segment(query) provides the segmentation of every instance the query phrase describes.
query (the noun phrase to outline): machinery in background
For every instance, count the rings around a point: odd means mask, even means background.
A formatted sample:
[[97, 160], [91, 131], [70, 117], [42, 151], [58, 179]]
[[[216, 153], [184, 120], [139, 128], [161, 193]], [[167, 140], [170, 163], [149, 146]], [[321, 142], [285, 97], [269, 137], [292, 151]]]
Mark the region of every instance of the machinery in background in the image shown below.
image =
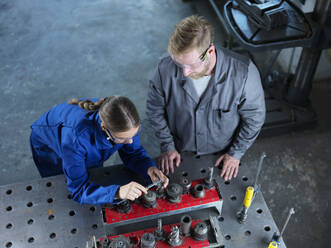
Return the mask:
[[[270, 63], [264, 71], [262, 79], [266, 97], [267, 114], [265, 124], [261, 133], [263, 135], [273, 135], [290, 131], [295, 129], [313, 127], [317, 120], [317, 117], [313, 109], [309, 98], [312, 87], [312, 82], [322, 50], [331, 47], [331, 0], [317, 1], [313, 14], [305, 14], [290, 0], [238, 0], [228, 1], [224, 4], [223, 0], [209, 0], [221, 22], [230, 36], [234, 36], [239, 42], [242, 47], [250, 52], [268, 50], [277, 50]], [[294, 74], [271, 71], [271, 69], [282, 48], [303, 47], [300, 59]]]

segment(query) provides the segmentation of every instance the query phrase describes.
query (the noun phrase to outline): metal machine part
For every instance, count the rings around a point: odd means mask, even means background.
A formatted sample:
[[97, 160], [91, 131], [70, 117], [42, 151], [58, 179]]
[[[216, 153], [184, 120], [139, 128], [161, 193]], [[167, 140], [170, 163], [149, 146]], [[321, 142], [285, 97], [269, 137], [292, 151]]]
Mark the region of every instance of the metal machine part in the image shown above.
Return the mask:
[[110, 244], [111, 241], [107, 238], [103, 239], [100, 243], [101, 248], [108, 248]]
[[183, 236], [189, 236], [191, 232], [192, 219], [190, 215], [183, 215], [181, 219], [180, 225], [180, 229]]
[[204, 183], [205, 187], [209, 189], [213, 187], [214, 186], [214, 182], [213, 177], [214, 167], [209, 167], [208, 173], [206, 177], [204, 179]]
[[257, 4], [253, 4], [248, 0], [240, 0], [236, 1], [228, 1], [224, 7], [225, 18], [235, 36], [238, 38], [245, 48], [253, 48], [261, 50], [263, 49], [292, 47], [297, 46], [308, 46], [312, 41], [314, 32], [313, 31], [311, 21], [306, 17], [302, 11], [289, 1], [285, 0], [279, 1], [280, 0], [268, 1], [268, 3]]
[[180, 184], [183, 188], [183, 194], [189, 193], [190, 192], [191, 184], [192, 186], [192, 181], [187, 177], [182, 177], [180, 183]]
[[165, 240], [166, 236], [166, 234], [163, 228], [162, 227], [162, 219], [158, 219], [157, 222], [157, 227], [154, 232], [154, 234], [156, 241], [161, 241]]
[[206, 240], [207, 238], [208, 232], [208, 228], [205, 222], [200, 222], [199, 224], [198, 222], [194, 228], [194, 230], [193, 235], [194, 239], [201, 241]]
[[[180, 232], [178, 237], [177, 229], [181, 229], [179, 227], [180, 223], [173, 223], [168, 225], [163, 226], [165, 233], [170, 234], [173, 230], [173, 236], [170, 237], [173, 245], [177, 245], [180, 244], [180, 247], [188, 247], [195, 248], [208, 247], [210, 248], [215, 247], [219, 247], [220, 243], [215, 243], [213, 238], [213, 233], [212, 233], [214, 229], [208, 227], [208, 234], [211, 238], [211, 240], [207, 239], [202, 241], [195, 240], [192, 236], [188, 236], [184, 238]], [[130, 239], [131, 243], [130, 242], [131, 246], [135, 248], [139, 248], [143, 245], [152, 246], [154, 242], [149, 242], [141, 244], [141, 240], [145, 238], [142, 237], [147, 233], [151, 234], [156, 232], [155, 226], [154, 228], [142, 229], [134, 232], [130, 232], [122, 234], [121, 235]], [[155, 240], [155, 247], [162, 248], [166, 248], [173, 247], [169, 244], [169, 234], [166, 240]], [[201, 219], [192, 220], [192, 226], [194, 226], [202, 221]], [[109, 240], [119, 236], [107, 236], [106, 238]], [[86, 248], [99, 248], [101, 247], [91, 245]], [[101, 243], [105, 237], [101, 237], [98, 242]], [[151, 241], [154, 239], [150, 236], [147, 240]]]
[[168, 237], [168, 241], [169, 245], [173, 246], [174, 247], [179, 246], [181, 245], [183, 241], [181, 237], [180, 236], [180, 232], [178, 226], [173, 226], [175, 227], [172, 227], [171, 231]]
[[215, 239], [217, 244], [223, 244], [223, 237], [219, 223], [219, 222], [216, 216], [211, 216], [210, 215], [209, 220], [211, 227], [212, 231], [213, 229], [213, 233], [215, 237]]
[[[241, 210], [237, 212], [237, 219], [240, 224], [241, 224], [245, 223], [248, 215], [248, 207], [244, 206], [242, 206]], [[247, 193], [246, 196], [248, 195]]]
[[156, 245], [156, 241], [154, 235], [151, 233], [144, 233], [141, 238], [140, 243], [140, 248], [154, 248]]
[[179, 203], [181, 200], [181, 195], [183, 192], [183, 187], [180, 185], [176, 183], [170, 183], [166, 189], [166, 191], [168, 198], [169, 202], [174, 203]]
[[123, 200], [119, 203], [115, 205], [118, 212], [123, 213], [129, 213], [132, 209], [131, 203], [130, 200], [126, 199]]
[[118, 237], [113, 238], [110, 242], [108, 247], [102, 247], [105, 248], [129, 248], [131, 247], [130, 243], [130, 239], [126, 237], [122, 236], [118, 236]]
[[200, 184], [196, 184], [193, 189], [193, 192], [192, 192], [194, 196], [194, 197], [199, 198], [203, 198], [205, 196], [205, 192], [204, 185]]
[[283, 0], [269, 1], [267, 2], [263, 1], [260, 3], [256, 3], [257, 1], [252, 2], [245, 0], [235, 0], [234, 3], [234, 8], [239, 9], [247, 15], [250, 22], [257, 27], [269, 31], [274, 28], [283, 27], [288, 24], [288, 18], [289, 20], [288, 14], [286, 10], [282, 5]]
[[156, 192], [156, 195], [157, 199], [165, 199], [166, 197], [166, 192], [164, 187], [162, 186], [160, 187], [158, 187], [155, 192]]
[[149, 190], [148, 190], [147, 194], [145, 194], [141, 197], [142, 203], [145, 206], [143, 207], [149, 208], [153, 208], [155, 207], [157, 203], [156, 201], [157, 195], [156, 197], [156, 192]]
[[[190, 214], [193, 219], [207, 219], [210, 215], [215, 216], [219, 216], [221, 213], [223, 201], [218, 189], [215, 187], [211, 189], [204, 189], [204, 198], [197, 198], [190, 194], [184, 194], [180, 195], [182, 200], [178, 203], [169, 203], [169, 199], [158, 199], [155, 208], [147, 208], [140, 202], [132, 202], [132, 210], [129, 214], [118, 213], [114, 208], [106, 208], [103, 212], [104, 226], [108, 236], [112, 236], [153, 227], [153, 225], [157, 219], [161, 218], [165, 225], [175, 223], [179, 223], [183, 214]], [[179, 184], [172, 184], [174, 188], [175, 193], [179, 194], [182, 188]], [[196, 180], [192, 182], [192, 185], [200, 184], [203, 180]], [[179, 190], [177, 191], [177, 186], [179, 186]], [[202, 184], [200, 188], [204, 188]], [[171, 188], [171, 183], [168, 187]], [[176, 194], [175, 197], [179, 197]]]

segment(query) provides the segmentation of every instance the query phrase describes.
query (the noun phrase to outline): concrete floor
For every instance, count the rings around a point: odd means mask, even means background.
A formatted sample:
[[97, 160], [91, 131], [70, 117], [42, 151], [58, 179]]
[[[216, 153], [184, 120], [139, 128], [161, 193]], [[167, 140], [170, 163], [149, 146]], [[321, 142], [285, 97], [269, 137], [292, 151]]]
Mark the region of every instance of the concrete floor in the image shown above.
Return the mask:
[[[28, 141], [31, 123], [52, 106], [74, 97], [101, 97], [116, 94], [129, 96], [136, 105], [143, 121], [142, 143], [151, 156], [155, 157], [159, 154], [158, 143], [146, 120], [145, 108], [148, 80], [158, 60], [166, 53], [168, 40], [175, 24], [186, 16], [196, 13], [206, 16], [216, 28], [216, 45], [223, 44], [223, 31], [216, 16], [207, 1], [194, 1], [188, 3], [176, 0], [160, 0], [129, 1], [113, 0], [50, 1], [34, 0], [27, 1], [9, 0], [0, 0], [0, 113], [1, 118], [0, 127], [0, 157], [3, 161], [0, 165], [0, 185], [36, 179], [39, 175], [33, 164]], [[312, 96], [313, 104], [319, 116], [319, 123], [316, 129], [258, 140], [246, 154], [242, 161], [243, 166], [251, 166], [254, 171], [257, 166], [259, 154], [264, 150], [267, 155], [261, 177], [262, 191], [277, 224], [281, 228], [290, 207], [294, 207], [296, 211], [289, 224], [284, 237], [287, 247], [329, 247], [328, 236], [331, 232], [330, 202], [331, 150], [331, 122], [329, 101], [331, 94], [331, 81], [314, 84]], [[108, 160], [107, 165], [120, 162], [117, 155]]]

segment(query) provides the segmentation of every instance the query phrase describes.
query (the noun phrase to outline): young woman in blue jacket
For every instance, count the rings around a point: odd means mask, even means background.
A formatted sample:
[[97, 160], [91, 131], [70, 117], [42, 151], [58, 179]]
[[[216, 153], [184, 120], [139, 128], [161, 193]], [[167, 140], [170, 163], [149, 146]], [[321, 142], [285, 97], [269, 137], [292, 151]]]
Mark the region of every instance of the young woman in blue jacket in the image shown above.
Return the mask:
[[106, 98], [86, 100], [71, 99], [68, 103], [63, 103], [54, 107], [44, 114], [31, 125], [32, 130], [30, 141], [34, 161], [42, 177], [46, 177], [64, 173], [67, 179], [67, 185], [73, 199], [83, 204], [101, 204], [112, 203], [116, 198], [134, 200], [146, 192], [146, 188], [136, 182], [132, 182], [122, 186], [118, 185], [102, 186], [89, 181], [88, 169], [103, 166], [103, 164], [114, 152], [118, 151], [121, 158], [125, 165], [135, 172], [149, 176], [152, 181], [162, 180], [166, 188], [168, 179], [156, 166], [153, 160], [147, 155], [145, 150], [140, 143], [140, 122], [138, 113], [134, 105], [128, 98], [121, 96], [111, 96]]

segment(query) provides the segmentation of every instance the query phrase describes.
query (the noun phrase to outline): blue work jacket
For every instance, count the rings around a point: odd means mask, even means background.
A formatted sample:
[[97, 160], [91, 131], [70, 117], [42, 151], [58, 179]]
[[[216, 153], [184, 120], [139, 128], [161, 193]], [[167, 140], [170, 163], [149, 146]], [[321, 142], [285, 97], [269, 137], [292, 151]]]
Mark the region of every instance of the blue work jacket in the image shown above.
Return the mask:
[[67, 178], [67, 185], [73, 199], [81, 203], [96, 204], [104, 204], [113, 202], [116, 191], [120, 185], [101, 186], [89, 181], [89, 175], [87, 169], [104, 166], [103, 164], [114, 152], [118, 151], [123, 163], [132, 170], [140, 174], [147, 175], [148, 167], [155, 166], [155, 162], [147, 155], [145, 150], [140, 143], [140, 132], [135, 136], [132, 144], [113, 144], [107, 140], [105, 134], [101, 128], [101, 121], [98, 111], [88, 111], [77, 106], [63, 103], [54, 107], [43, 115], [36, 121], [32, 124], [31, 147], [36, 150], [37, 156], [47, 156], [47, 152], [43, 152], [43, 147], [53, 150], [59, 158], [59, 164]]

